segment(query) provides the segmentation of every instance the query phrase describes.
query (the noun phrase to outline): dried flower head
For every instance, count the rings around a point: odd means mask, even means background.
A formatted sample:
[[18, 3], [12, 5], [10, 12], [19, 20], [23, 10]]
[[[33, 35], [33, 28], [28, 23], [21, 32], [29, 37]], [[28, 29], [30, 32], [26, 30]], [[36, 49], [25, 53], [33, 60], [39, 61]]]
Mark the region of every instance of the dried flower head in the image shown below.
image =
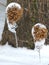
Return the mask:
[[23, 13], [23, 9], [21, 8], [20, 10], [18, 7], [14, 6], [10, 7], [9, 7], [7, 11], [7, 16], [10, 23], [17, 22], [21, 17]]
[[34, 32], [35, 41], [38, 41], [42, 39], [47, 37], [47, 32], [49, 31], [45, 28], [41, 28], [38, 24], [37, 26], [34, 26], [34, 30], [33, 34]]

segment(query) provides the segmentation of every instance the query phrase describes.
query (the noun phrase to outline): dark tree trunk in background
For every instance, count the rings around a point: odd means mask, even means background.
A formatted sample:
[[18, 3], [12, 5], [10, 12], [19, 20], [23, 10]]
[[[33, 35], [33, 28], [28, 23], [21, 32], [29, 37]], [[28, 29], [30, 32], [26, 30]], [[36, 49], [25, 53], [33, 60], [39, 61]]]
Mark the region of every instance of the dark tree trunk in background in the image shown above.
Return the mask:
[[[33, 25], [39, 22], [45, 24], [47, 26], [48, 30], [48, 38], [46, 40], [46, 44], [49, 44], [49, 0], [7, 0], [7, 4], [8, 4], [12, 2], [16, 2], [20, 3], [24, 10], [24, 11], [23, 15], [21, 19], [18, 23], [18, 27], [19, 26], [17, 30], [17, 35], [19, 40], [26, 41], [28, 41], [28, 43], [31, 47], [32, 45], [32, 49], [34, 47], [33, 40], [31, 33], [31, 30]], [[25, 44], [24, 41], [23, 43]], [[20, 43], [22, 43], [21, 41]]]

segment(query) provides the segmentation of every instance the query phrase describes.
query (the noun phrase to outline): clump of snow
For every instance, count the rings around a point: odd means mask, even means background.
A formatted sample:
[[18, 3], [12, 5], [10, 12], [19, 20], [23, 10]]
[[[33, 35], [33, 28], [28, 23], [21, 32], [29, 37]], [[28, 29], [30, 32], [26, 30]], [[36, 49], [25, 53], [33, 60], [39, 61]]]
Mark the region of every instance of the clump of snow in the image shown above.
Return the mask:
[[37, 49], [41, 48], [39, 49], [43, 48], [44, 42], [45, 44], [45, 39], [38, 41], [35, 42], [35, 49], [39, 50]]
[[10, 7], [15, 6], [19, 9], [21, 9], [21, 5], [17, 3], [13, 2], [9, 4], [6, 8], [6, 14], [8, 10], [8, 8], [12, 8]]
[[15, 23], [12, 23], [14, 24], [9, 23], [8, 19], [7, 18], [8, 30], [12, 32], [12, 33], [16, 33], [15, 29], [19, 26]]
[[35, 26], [39, 25], [40, 27], [41, 28], [45, 28], [46, 30], [46, 26], [40, 23], [38, 23], [33, 26]]

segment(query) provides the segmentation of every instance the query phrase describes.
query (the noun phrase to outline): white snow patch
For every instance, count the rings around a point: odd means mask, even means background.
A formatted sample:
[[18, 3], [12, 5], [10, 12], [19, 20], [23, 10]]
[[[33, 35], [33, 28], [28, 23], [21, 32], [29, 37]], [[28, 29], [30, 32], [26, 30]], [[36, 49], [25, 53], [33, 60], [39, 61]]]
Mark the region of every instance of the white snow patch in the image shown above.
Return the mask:
[[14, 48], [10, 46], [7, 44], [3, 46], [0, 46], [0, 63], [3, 64], [4, 62], [4, 65], [8, 64], [11, 65], [9, 64], [16, 65], [48, 65], [49, 63], [49, 46], [46, 46], [44, 45], [40, 52], [40, 57], [39, 59], [39, 55], [38, 51], [25, 48], [19, 48], [21, 47], [17, 48]]
[[6, 8], [6, 14], [9, 7], [10, 8], [13, 6], [15, 6], [19, 9], [21, 9], [21, 5], [17, 3], [13, 2], [9, 4]]

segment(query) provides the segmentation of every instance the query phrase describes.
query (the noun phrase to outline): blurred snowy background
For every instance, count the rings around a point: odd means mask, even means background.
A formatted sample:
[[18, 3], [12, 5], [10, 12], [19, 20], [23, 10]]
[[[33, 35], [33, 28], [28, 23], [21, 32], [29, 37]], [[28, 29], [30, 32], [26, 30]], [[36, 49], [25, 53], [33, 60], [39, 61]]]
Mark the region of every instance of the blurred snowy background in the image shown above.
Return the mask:
[[[3, 4], [6, 5], [6, 2], [8, 2], [6, 0], [0, 0], [0, 39], [1, 39], [1, 34], [2, 34], [3, 28], [4, 27], [4, 22], [5, 22], [5, 9], [6, 7], [2, 5]], [[3, 3], [1, 4], [1, 3]]]

